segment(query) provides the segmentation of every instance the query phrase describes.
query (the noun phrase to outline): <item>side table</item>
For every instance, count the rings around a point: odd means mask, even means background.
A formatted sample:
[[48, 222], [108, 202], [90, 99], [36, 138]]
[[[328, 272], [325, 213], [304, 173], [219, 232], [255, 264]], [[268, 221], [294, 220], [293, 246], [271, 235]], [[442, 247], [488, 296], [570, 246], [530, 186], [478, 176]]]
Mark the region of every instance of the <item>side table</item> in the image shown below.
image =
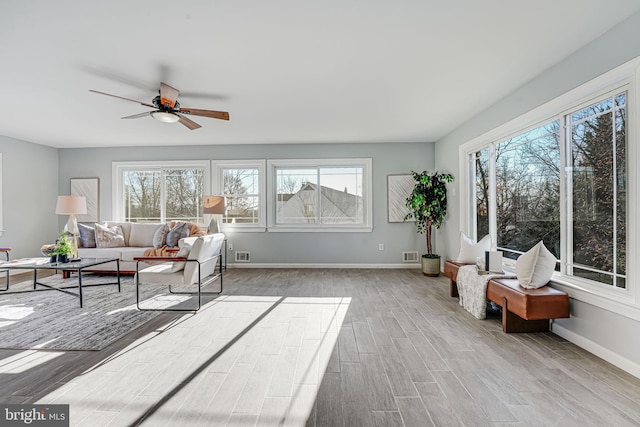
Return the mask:
[[[5, 287], [4, 289], [0, 289], [0, 291], [6, 291], [9, 289], [10, 273], [8, 269], [2, 269], [0, 265], [0, 273], [4, 272], [6, 275], [6, 282]], [[0, 252], [4, 252], [6, 256], [7, 263], [10, 259], [10, 255], [9, 255], [12, 250], [12, 248], [8, 247], [0, 247]]]

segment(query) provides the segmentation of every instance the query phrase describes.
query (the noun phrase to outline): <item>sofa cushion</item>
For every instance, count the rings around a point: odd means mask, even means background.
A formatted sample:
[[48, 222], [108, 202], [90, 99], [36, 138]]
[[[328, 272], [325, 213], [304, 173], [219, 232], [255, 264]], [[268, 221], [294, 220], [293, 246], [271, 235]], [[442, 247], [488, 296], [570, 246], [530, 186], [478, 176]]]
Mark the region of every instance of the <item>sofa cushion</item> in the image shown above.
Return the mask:
[[149, 247], [153, 246], [155, 233], [162, 225], [158, 223], [132, 223], [128, 246], [133, 247]]
[[119, 248], [121, 253], [120, 257], [121, 261], [134, 261], [134, 257], [141, 257], [145, 256], [144, 253], [147, 248], [143, 247], [123, 247]]
[[159, 248], [163, 247], [166, 243], [166, 236], [170, 229], [168, 225], [166, 224], [162, 224], [155, 232], [153, 238], [153, 247], [155, 248]]
[[116, 258], [121, 259], [121, 248], [79, 248], [78, 253], [81, 258]]
[[189, 236], [189, 230], [186, 222], [180, 222], [170, 229], [166, 237], [166, 245], [170, 247], [174, 247], [178, 246], [178, 243], [180, 239], [184, 238]]
[[123, 231], [120, 225], [115, 225], [111, 226], [99, 224], [95, 223], [96, 247], [99, 248], [108, 248], [121, 247], [125, 246], [125, 240], [124, 236]]
[[81, 247], [92, 248], [96, 248], [95, 228], [84, 224], [78, 224], [78, 226], [80, 237], [80, 241]]

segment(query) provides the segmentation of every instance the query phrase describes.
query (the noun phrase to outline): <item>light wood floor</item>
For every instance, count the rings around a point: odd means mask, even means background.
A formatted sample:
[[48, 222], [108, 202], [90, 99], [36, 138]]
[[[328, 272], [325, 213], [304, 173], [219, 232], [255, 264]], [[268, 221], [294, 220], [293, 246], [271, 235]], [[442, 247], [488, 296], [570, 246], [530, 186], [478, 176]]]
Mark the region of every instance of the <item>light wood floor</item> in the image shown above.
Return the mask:
[[60, 352], [0, 350], [0, 403], [70, 403], [72, 425], [219, 426], [290, 425], [315, 426], [640, 426], [640, 380], [551, 333], [504, 334], [496, 317], [481, 322], [465, 312], [449, 294], [446, 278], [427, 278], [415, 270], [286, 270], [229, 269], [225, 277], [225, 293], [195, 315], [162, 315], [100, 352]]

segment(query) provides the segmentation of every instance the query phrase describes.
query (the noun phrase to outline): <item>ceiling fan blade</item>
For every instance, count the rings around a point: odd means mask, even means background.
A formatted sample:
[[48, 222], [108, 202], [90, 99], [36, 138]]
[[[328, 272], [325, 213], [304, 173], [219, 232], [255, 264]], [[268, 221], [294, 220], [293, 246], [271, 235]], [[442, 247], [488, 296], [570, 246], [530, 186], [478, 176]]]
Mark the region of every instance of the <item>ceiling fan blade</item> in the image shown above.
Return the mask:
[[178, 114], [179, 118], [179, 122], [191, 130], [194, 130], [199, 128], [202, 126], [188, 118]]
[[170, 108], [174, 108], [177, 99], [180, 92], [176, 89], [162, 82], [160, 84], [160, 93], [161, 101], [162, 105], [169, 103]]
[[143, 112], [145, 113], [141, 113], [133, 115], [122, 117], [122, 119], [132, 119], [139, 118], [147, 116], [151, 115], [150, 114], [150, 112]]
[[220, 119], [225, 120], [229, 120], [229, 113], [227, 112], [208, 110], [199, 109], [195, 109], [180, 107], [179, 112], [181, 113], [199, 116]]
[[88, 90], [91, 92], [116, 98], [120, 99], [137, 103], [141, 105], [150, 107], [155, 109], [156, 108], [154, 105], [139, 101], [119, 96], [118, 96], [103, 92], [94, 90]]

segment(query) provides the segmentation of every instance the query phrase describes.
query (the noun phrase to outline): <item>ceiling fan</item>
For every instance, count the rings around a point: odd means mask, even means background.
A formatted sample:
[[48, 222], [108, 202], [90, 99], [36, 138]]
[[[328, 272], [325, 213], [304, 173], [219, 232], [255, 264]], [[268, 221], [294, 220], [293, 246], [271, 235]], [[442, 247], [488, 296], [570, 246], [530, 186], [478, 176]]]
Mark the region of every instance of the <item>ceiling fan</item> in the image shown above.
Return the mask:
[[154, 111], [146, 112], [123, 117], [121, 119], [133, 119], [148, 116], [148, 115], [157, 120], [168, 123], [172, 123], [179, 122], [191, 130], [194, 130], [202, 126], [185, 116], [190, 115], [229, 120], [229, 113], [227, 112], [181, 107], [177, 100], [180, 91], [162, 82], [161, 82], [158, 96], [153, 99], [151, 104], [95, 90], [89, 90], [90, 92], [113, 97], [137, 103], [141, 105], [155, 109]]

